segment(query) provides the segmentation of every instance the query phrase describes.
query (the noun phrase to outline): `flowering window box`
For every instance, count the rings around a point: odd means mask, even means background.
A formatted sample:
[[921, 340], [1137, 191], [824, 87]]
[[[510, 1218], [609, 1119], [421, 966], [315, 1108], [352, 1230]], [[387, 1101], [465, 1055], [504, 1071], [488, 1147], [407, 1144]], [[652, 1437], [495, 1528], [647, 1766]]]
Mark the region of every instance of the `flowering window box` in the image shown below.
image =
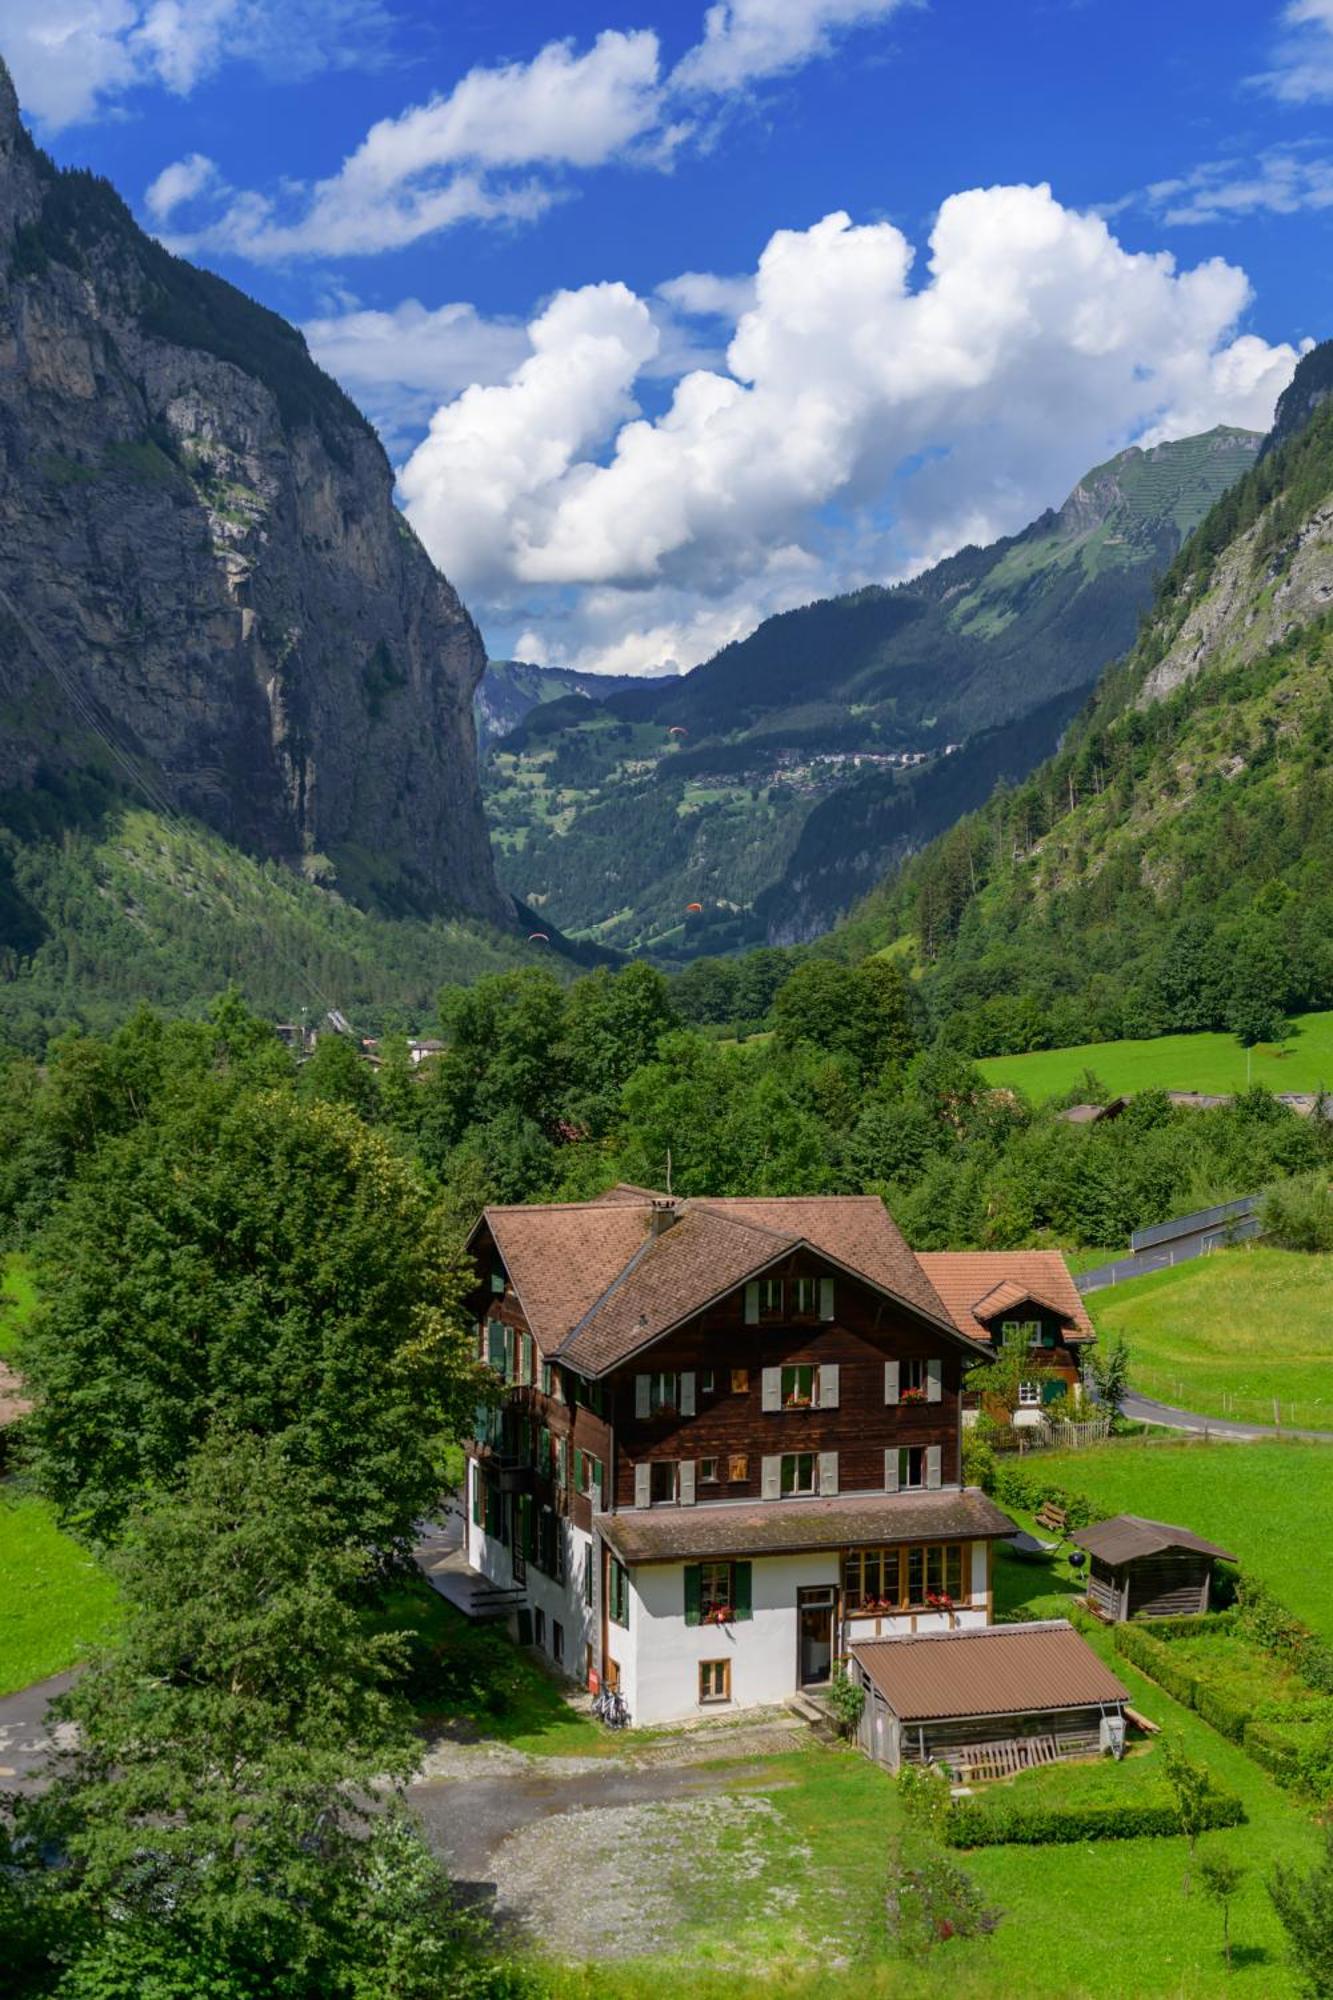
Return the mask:
[[729, 1605], [722, 1605], [710, 1609], [703, 1614], [701, 1622], [711, 1625], [721, 1625], [733, 1622], [734, 1614], [733, 1608]]
[[786, 1398], [783, 1405], [784, 1409], [808, 1409], [814, 1406], [813, 1397], [801, 1395], [792, 1395]]
[[901, 1405], [924, 1405], [927, 1401], [927, 1394], [924, 1388], [918, 1387], [908, 1387], [902, 1391], [899, 1400]]

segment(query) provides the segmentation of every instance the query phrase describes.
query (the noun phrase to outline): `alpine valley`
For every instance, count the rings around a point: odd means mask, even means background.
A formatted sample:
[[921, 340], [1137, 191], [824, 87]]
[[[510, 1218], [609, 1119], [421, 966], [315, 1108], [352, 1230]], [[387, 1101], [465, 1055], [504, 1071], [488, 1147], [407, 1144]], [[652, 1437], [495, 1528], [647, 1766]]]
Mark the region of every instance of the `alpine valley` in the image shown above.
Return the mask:
[[[1158, 576], [1211, 507], [1256, 460], [1259, 435], [1221, 427], [1203, 436], [1126, 451], [1086, 475], [1063, 504], [1014, 537], [962, 551], [907, 583], [820, 602], [773, 618], [684, 677], [599, 689], [590, 676], [534, 706], [484, 753], [483, 784], [501, 878], [511, 891], [569, 933], [672, 961], [756, 945], [801, 942], [825, 932], [888, 868], [1048, 756], [1106, 665], [1129, 648]], [[516, 668], [500, 667], [506, 694]]]

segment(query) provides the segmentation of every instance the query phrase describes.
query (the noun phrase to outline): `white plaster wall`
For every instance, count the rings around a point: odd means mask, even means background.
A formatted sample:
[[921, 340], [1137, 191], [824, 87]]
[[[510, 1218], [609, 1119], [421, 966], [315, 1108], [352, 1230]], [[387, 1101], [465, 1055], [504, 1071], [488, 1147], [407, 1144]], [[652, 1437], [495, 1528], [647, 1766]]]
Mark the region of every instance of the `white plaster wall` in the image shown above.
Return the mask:
[[[599, 1606], [597, 1564], [593, 1562], [594, 1587], [591, 1607], [584, 1602], [584, 1569], [592, 1547], [592, 1536], [563, 1519], [559, 1529], [564, 1540], [566, 1581], [562, 1585], [528, 1562], [522, 1587], [528, 1607], [544, 1611], [546, 1624], [544, 1650], [553, 1659], [551, 1623], [558, 1618], [564, 1629], [564, 1669], [573, 1679], [584, 1680], [584, 1646], [593, 1644], [595, 1665], [598, 1661]], [[473, 1483], [479, 1476], [475, 1462], [469, 1461], [466, 1500], [466, 1554], [469, 1565], [503, 1589], [515, 1588], [510, 1551], [472, 1521]]]
[[[838, 1584], [837, 1552], [827, 1551], [807, 1555], [752, 1559], [752, 1618], [724, 1626], [687, 1626], [684, 1616], [684, 1564], [643, 1565], [631, 1571], [630, 1631], [610, 1625], [611, 1651], [622, 1667], [622, 1688], [634, 1725], [651, 1725], [784, 1701], [797, 1687], [797, 1589]], [[731, 1703], [727, 1705], [698, 1703], [698, 1663], [719, 1657], [731, 1661]]]
[[972, 1543], [971, 1570], [971, 1590], [973, 1601], [984, 1608], [987, 1593], [988, 1543], [981, 1541]]

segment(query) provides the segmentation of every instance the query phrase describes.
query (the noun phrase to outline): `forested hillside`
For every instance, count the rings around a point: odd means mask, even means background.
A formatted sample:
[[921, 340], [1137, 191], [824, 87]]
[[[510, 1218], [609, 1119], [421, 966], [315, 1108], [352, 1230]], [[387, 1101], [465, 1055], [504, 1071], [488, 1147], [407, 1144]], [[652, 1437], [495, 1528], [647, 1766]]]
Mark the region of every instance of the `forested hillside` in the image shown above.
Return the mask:
[[1018, 782], [1049, 751], [1102, 668], [1130, 644], [1156, 577], [1212, 503], [1254, 460], [1260, 440], [1251, 433], [1220, 428], [1202, 437], [1123, 453], [1083, 478], [1065, 503], [1013, 538], [963, 551], [906, 584], [817, 603], [766, 621], [752, 635], [680, 679], [634, 685], [594, 705], [570, 693], [533, 709], [484, 759], [483, 782], [502, 880], [565, 928], [669, 961], [756, 944], [807, 941], [828, 927], [891, 863], [982, 803], [999, 780]]
[[953, 829], [869, 900], [848, 928], [849, 946], [912, 940], [931, 1011], [961, 1048], [986, 1053], [1180, 1029], [1228, 1028], [1248, 1041], [1275, 1037], [1287, 1012], [1333, 1002], [1333, 442], [1333, 343], [1302, 360], [1262, 459], [1216, 506], [1167, 571], [1139, 644], [1105, 679], [1056, 758]]

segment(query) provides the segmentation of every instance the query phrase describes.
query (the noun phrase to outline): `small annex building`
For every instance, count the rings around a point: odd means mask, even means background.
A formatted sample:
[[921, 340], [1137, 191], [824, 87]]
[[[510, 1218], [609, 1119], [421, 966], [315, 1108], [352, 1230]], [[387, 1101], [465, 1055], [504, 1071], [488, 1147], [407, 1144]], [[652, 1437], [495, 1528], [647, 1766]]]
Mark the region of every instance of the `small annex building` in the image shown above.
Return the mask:
[[852, 1673], [866, 1693], [857, 1738], [867, 1754], [893, 1771], [905, 1763], [947, 1763], [962, 1780], [1005, 1775], [1025, 1767], [1095, 1753], [1122, 1735], [1128, 1691], [1068, 1621], [1054, 1620], [887, 1638], [852, 1645]]
[[1089, 1556], [1088, 1598], [1093, 1609], [1110, 1622], [1123, 1622], [1134, 1616], [1160, 1618], [1197, 1615], [1209, 1609], [1213, 1566], [1216, 1561], [1236, 1562], [1236, 1556], [1179, 1526], [1123, 1514], [1072, 1532], [1069, 1539], [1086, 1550]]
[[[918, 1261], [959, 1331], [976, 1344], [980, 1361], [992, 1360], [1011, 1336], [1025, 1340], [1035, 1366], [1033, 1380], [1020, 1384], [1020, 1402], [1013, 1421], [1019, 1426], [1040, 1422], [1045, 1405], [1065, 1395], [1080, 1400], [1083, 1356], [1096, 1339], [1096, 1330], [1064, 1258], [1059, 1250], [1019, 1250], [995, 1252], [921, 1252]], [[975, 1391], [965, 1393], [964, 1409], [976, 1410]]]

